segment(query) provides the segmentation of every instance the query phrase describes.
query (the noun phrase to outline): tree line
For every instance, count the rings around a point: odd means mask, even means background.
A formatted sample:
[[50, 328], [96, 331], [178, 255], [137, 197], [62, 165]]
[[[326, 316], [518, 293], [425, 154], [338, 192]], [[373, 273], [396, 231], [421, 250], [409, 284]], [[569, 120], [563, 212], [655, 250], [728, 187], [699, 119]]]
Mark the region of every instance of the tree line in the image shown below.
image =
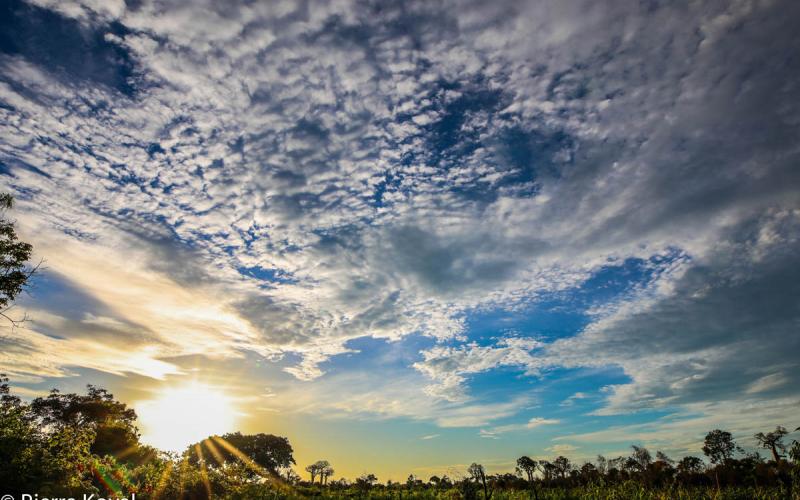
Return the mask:
[[334, 478], [335, 469], [328, 460], [319, 460], [303, 468], [308, 479], [298, 476], [292, 447], [287, 438], [263, 433], [247, 435], [237, 432], [208, 438], [187, 447], [183, 453], [165, 453], [140, 442], [136, 412], [103, 388], [88, 386], [86, 394], [53, 392], [26, 403], [12, 392], [7, 377], [0, 377], [0, 482], [6, 494], [39, 492], [40, 496], [97, 493], [103, 495], [137, 493], [139, 498], [165, 498], [204, 499], [270, 494], [283, 497], [304, 496], [391, 496], [407, 494], [489, 500], [516, 491], [536, 500], [550, 498], [551, 492], [593, 487], [611, 488], [632, 483], [655, 492], [687, 487], [721, 492], [732, 488], [767, 488], [781, 495], [800, 492], [800, 441], [788, 439], [789, 431], [782, 426], [753, 435], [754, 443], [767, 454], [743, 451], [728, 431], [716, 429], [705, 435], [702, 455], [673, 459], [658, 450], [654, 455], [645, 447], [633, 445], [629, 455], [576, 463], [561, 455], [550, 460], [519, 456], [514, 472], [490, 474], [477, 462], [455, 477], [433, 475], [425, 480], [411, 474], [405, 482], [381, 482], [369, 472], [353, 480]]

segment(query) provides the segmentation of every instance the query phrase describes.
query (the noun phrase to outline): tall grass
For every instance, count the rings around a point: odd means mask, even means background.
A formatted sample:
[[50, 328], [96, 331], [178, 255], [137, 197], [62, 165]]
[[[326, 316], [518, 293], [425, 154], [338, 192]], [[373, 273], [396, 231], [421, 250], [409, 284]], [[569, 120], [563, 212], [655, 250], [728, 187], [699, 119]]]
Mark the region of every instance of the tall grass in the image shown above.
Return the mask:
[[[567, 489], [551, 488], [538, 491], [538, 500], [787, 500], [791, 499], [800, 500], [800, 491], [791, 496], [781, 487], [727, 487], [718, 491], [712, 487], [680, 487], [660, 489], [648, 488], [631, 480], [625, 483], [612, 485], [593, 485]], [[247, 491], [246, 495], [236, 494], [226, 497], [233, 499], [289, 499], [322, 498], [326, 499], [421, 500], [467, 500], [459, 489], [453, 488], [444, 490], [428, 489], [413, 490], [376, 488], [369, 491], [364, 491], [351, 488], [340, 490], [306, 489], [295, 489], [291, 492], [260, 490], [256, 488]], [[494, 492], [490, 500], [532, 500], [533, 496], [527, 491], [510, 490]], [[478, 494], [473, 500], [483, 500], [483, 494]]]

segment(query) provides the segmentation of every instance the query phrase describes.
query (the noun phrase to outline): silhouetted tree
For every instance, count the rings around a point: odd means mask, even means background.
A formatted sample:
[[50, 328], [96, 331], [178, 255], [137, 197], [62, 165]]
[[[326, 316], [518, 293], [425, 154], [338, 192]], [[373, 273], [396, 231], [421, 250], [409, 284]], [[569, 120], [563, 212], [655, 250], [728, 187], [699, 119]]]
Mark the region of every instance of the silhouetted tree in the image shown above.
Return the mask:
[[598, 472], [602, 475], [607, 474], [609, 467], [608, 460], [602, 455], [598, 455], [596, 461], [596, 465]]
[[318, 471], [316, 464], [311, 464], [305, 467], [305, 471], [309, 473], [310, 475], [310, 481], [312, 485], [314, 484]]
[[[800, 440], [794, 439], [792, 443], [788, 453], [790, 458], [798, 465], [800, 465]], [[800, 431], [800, 426], [795, 431], [795, 432]]]
[[522, 456], [516, 460], [516, 469], [517, 473], [526, 477], [533, 497], [538, 500], [538, 493], [535, 485], [534, 476], [538, 468], [538, 462], [527, 456]]
[[787, 429], [781, 426], [777, 426], [775, 430], [771, 432], [765, 433], [760, 432], [754, 435], [754, 437], [762, 448], [769, 449], [771, 452], [774, 461], [779, 464], [781, 460], [781, 456], [777, 451], [786, 452], [786, 447], [782, 440], [788, 433]]
[[557, 472], [556, 466], [551, 462], [545, 460], [539, 461], [540, 468], [543, 474], [545, 482], [549, 485], [552, 481]]
[[686, 456], [678, 461], [677, 468], [679, 472], [694, 473], [698, 473], [702, 472], [704, 465], [703, 461], [700, 458], [692, 456]]
[[299, 481], [300, 483], [301, 478], [294, 470], [290, 468], [286, 468], [284, 475], [286, 482], [293, 485], [298, 483]]
[[[311, 477], [311, 484], [314, 484], [315, 477], [319, 476], [320, 480], [320, 485], [322, 485], [326, 475], [328, 476], [333, 474], [333, 470], [327, 460], [318, 460], [318, 461], [306, 467], [305, 470], [310, 473]], [[325, 474], [328, 469], [330, 469], [329, 473]]]
[[492, 490], [488, 488], [487, 479], [484, 467], [480, 464], [474, 463], [468, 467], [468, 472], [475, 482], [480, 484], [482, 486], [485, 500], [490, 500], [492, 495]]
[[702, 450], [709, 459], [712, 464], [723, 464], [732, 458], [738, 447], [732, 437], [731, 433], [717, 429], [708, 433], [705, 438]]
[[671, 465], [675, 463], [675, 461], [669, 457], [664, 453], [661, 451], [657, 451], [656, 454], [656, 460]]
[[645, 472], [650, 464], [652, 463], [652, 458], [650, 452], [644, 447], [640, 447], [633, 444], [631, 447], [633, 451], [631, 456], [635, 469], [641, 472]]
[[702, 450], [709, 459], [711, 463], [715, 465], [714, 475], [718, 491], [720, 487], [718, 466], [728, 463], [738, 448], [730, 432], [717, 429], [709, 432], [705, 438]]
[[559, 456], [553, 461], [553, 465], [555, 469], [560, 478], [565, 479], [572, 469], [571, 463], [569, 459], [563, 456]]
[[333, 475], [335, 471], [334, 470], [331, 465], [327, 460], [322, 460], [316, 463], [320, 477], [320, 481], [322, 485], [326, 485], [329, 477]]
[[363, 492], [365, 492], [371, 489], [373, 485], [377, 482], [377, 478], [374, 474], [370, 473], [365, 473], [356, 479], [356, 487]]
[[590, 462], [585, 462], [581, 467], [579, 473], [582, 481], [586, 484], [593, 482], [601, 476], [596, 466]]

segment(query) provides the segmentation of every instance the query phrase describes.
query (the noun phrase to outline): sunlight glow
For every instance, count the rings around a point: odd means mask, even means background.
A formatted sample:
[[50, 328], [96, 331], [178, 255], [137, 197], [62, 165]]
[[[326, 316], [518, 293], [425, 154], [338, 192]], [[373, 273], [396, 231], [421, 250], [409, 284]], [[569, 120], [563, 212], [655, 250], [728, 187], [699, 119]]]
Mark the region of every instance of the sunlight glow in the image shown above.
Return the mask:
[[189, 445], [200, 441], [212, 435], [233, 431], [236, 423], [237, 413], [231, 399], [218, 390], [210, 386], [198, 383], [163, 389], [157, 398], [137, 403], [135, 407], [143, 427], [142, 441], [162, 449], [172, 451], [183, 451]]

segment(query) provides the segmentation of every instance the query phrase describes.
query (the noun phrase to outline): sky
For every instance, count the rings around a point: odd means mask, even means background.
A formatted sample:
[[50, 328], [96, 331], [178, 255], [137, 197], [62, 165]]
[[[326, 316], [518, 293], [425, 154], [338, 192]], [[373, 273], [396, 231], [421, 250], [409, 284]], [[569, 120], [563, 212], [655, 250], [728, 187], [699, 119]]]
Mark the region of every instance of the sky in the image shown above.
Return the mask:
[[587, 458], [628, 453], [632, 443], [678, 455], [698, 455], [705, 432], [723, 427], [751, 448], [753, 432], [800, 425], [800, 36], [800, 3], [787, 0], [675, 2], [647, 1], [355, 1], [7, 0], [0, 7], [0, 188], [15, 195], [17, 229], [44, 265], [13, 312], [31, 319], [0, 334], [0, 368], [24, 397], [99, 384], [136, 408], [184, 384], [201, 384], [232, 400], [238, 430], [286, 435], [294, 447], [299, 469], [318, 458], [331, 461], [338, 477], [373, 472], [382, 480], [445, 472], [457, 476], [473, 461], [493, 471], [510, 471], [517, 456]]

